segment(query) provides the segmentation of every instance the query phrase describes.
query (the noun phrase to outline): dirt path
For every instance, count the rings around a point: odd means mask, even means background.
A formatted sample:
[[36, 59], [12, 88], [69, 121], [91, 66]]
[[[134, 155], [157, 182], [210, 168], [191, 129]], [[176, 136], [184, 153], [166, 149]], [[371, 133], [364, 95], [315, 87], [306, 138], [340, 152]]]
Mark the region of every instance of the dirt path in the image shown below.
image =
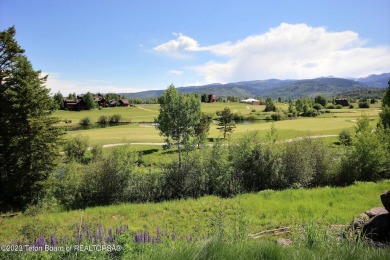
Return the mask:
[[135, 106], [138, 108], [146, 111], [153, 112], [158, 112], [156, 111], [150, 110], [139, 106]]
[[[303, 140], [303, 139], [308, 138], [314, 139], [323, 138], [336, 137], [339, 135], [318, 135], [316, 136], [306, 136], [288, 139], [286, 140], [279, 141], [276, 143], [289, 143], [291, 142]], [[166, 143], [154, 143], [142, 142], [140, 143], [125, 143], [107, 144], [103, 145], [103, 148], [113, 147], [117, 146], [130, 145], [142, 145], [161, 146], [165, 144]], [[213, 145], [211, 144], [210, 144], [208, 145]]]
[[337, 137], [339, 135], [318, 135], [316, 136], [306, 136], [294, 138], [281, 141], [278, 141], [278, 143], [288, 143], [296, 141], [302, 140], [306, 138], [314, 139], [323, 138], [333, 137]]

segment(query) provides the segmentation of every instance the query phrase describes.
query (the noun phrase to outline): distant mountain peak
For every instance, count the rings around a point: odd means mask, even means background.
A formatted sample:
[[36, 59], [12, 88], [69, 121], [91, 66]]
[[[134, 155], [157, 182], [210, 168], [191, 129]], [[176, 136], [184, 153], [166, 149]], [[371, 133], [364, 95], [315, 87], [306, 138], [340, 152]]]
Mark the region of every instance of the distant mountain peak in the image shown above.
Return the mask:
[[[177, 88], [179, 92], [184, 93], [213, 94], [219, 97], [237, 96], [242, 98], [251, 97], [261, 97], [265, 98], [269, 96], [275, 99], [279, 97], [283, 99], [295, 99], [301, 97], [312, 97], [318, 95], [322, 95], [330, 97], [339, 95], [340, 93], [362, 90], [383, 88], [387, 88], [387, 83], [390, 78], [390, 73], [385, 73], [378, 75], [371, 75], [365, 78], [354, 79], [340, 78], [332, 76], [322, 77], [313, 79], [287, 80], [274, 79], [245, 81], [224, 84], [220, 83], [214, 83], [201, 86], [190, 86]], [[158, 97], [162, 95], [163, 90], [151, 90], [147, 91], [134, 93], [121, 93], [130, 98], [140, 98], [145, 99]]]

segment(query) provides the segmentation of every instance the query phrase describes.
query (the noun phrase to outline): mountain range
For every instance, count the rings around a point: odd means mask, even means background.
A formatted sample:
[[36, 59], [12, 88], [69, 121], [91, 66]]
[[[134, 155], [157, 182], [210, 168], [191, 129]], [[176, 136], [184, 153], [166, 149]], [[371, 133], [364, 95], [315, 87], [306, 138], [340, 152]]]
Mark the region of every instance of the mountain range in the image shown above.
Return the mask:
[[[372, 92], [381, 94], [388, 85], [390, 77], [390, 73], [384, 73], [379, 75], [373, 75], [363, 78], [348, 78], [324, 77], [312, 79], [292, 80], [285, 80], [275, 79], [247, 81], [223, 84], [217, 83], [200, 86], [195, 86], [181, 87], [177, 88], [179, 92], [184, 93], [213, 94], [219, 97], [237, 96], [242, 98], [255, 97], [271, 97], [275, 99], [279, 97], [283, 99], [295, 99], [301, 97], [314, 97], [318, 95], [322, 95], [328, 97], [339, 97], [345, 94], [368, 93]], [[162, 95], [163, 90], [152, 90], [134, 93], [119, 93], [127, 98], [137, 98], [146, 99], [158, 97]]]

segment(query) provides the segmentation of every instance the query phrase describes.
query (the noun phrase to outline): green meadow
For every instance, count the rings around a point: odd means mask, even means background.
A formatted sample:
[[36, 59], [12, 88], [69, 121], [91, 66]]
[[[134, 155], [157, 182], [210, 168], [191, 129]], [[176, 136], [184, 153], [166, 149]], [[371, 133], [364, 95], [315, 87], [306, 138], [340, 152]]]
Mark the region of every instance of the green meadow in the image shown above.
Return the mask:
[[[91, 144], [101, 144], [101, 145], [127, 142], [130, 143], [162, 143], [164, 139], [152, 124], [155, 118], [158, 114], [159, 106], [154, 104], [144, 104], [133, 107], [129, 107], [105, 108], [100, 110], [84, 111], [77, 112], [60, 110], [56, 111], [54, 115], [64, 120], [71, 120], [70, 125], [76, 126], [82, 118], [89, 117], [92, 122], [97, 122], [98, 118], [103, 115], [111, 116], [115, 114], [121, 114], [123, 122], [131, 122], [131, 124], [110, 127], [100, 128], [99, 127], [86, 130], [80, 130], [68, 131], [65, 138], [70, 138], [79, 135], [87, 136]], [[274, 126], [278, 131], [279, 140], [283, 140], [303, 136], [332, 135], [337, 135], [342, 129], [353, 129], [358, 118], [363, 115], [369, 117], [374, 127], [378, 121], [378, 115], [380, 111], [380, 104], [375, 104], [367, 109], [332, 109], [328, 112], [316, 117], [301, 117], [291, 120], [286, 120], [274, 122]], [[216, 111], [222, 110], [226, 107], [230, 108], [232, 112], [247, 116], [253, 114], [259, 115], [261, 120], [246, 121], [237, 123], [231, 138], [235, 138], [240, 137], [250, 131], [259, 131], [261, 136], [265, 137], [271, 126], [272, 122], [264, 120], [266, 116], [272, 114], [262, 112], [265, 106], [252, 105], [230, 102], [228, 103], [220, 103], [202, 104], [202, 111], [215, 115]], [[215, 121], [210, 126], [209, 138], [222, 138], [222, 133], [218, 130]], [[287, 109], [287, 104], [277, 104], [282, 109]], [[332, 141], [336, 141], [336, 137], [329, 137]], [[61, 124], [66, 125], [63, 121]]]

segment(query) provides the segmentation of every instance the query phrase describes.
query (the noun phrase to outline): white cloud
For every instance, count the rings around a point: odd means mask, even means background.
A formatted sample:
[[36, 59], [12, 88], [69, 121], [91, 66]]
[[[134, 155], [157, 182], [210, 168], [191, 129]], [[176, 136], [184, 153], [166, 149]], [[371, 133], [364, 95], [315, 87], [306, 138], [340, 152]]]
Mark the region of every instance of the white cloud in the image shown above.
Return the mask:
[[96, 93], [100, 92], [101, 93], [106, 93], [110, 92], [117, 93], [127, 93], [144, 91], [144, 89], [138, 88], [132, 88], [120, 87], [111, 85], [107, 82], [98, 81], [94, 80], [74, 81], [65, 80], [61, 79], [59, 73], [48, 73], [44, 72], [40, 75], [49, 75], [46, 83], [46, 87], [50, 89], [51, 94], [57, 93], [59, 90], [65, 97], [70, 93], [75, 93], [80, 94], [88, 92]]
[[286, 79], [311, 78], [329, 75], [344, 77], [358, 77], [376, 73], [390, 72], [390, 46], [367, 46], [367, 41], [359, 37], [358, 33], [352, 31], [332, 32], [323, 27], [311, 27], [305, 24], [291, 24], [283, 23], [277, 27], [272, 28], [267, 32], [262, 34], [249, 36], [236, 42], [226, 42], [208, 46], [202, 46], [195, 40], [180, 33], [176, 39], [155, 47], [155, 51], [185, 55], [185, 53], [203, 51], [215, 56], [204, 64], [194, 66], [191, 68], [209, 83], [216, 82], [224, 83], [245, 80], [276, 78]]
[[154, 50], [160, 52], [167, 52], [182, 51], [180, 50], [187, 51], [194, 51], [199, 49], [199, 45], [198, 42], [190, 37], [184, 35], [180, 33], [179, 34], [175, 33], [172, 34], [177, 36], [177, 40], [171, 40], [158, 46], [154, 47]]
[[168, 73], [168, 74], [173, 75], [179, 76], [183, 74], [183, 71], [177, 70], [170, 70]]

